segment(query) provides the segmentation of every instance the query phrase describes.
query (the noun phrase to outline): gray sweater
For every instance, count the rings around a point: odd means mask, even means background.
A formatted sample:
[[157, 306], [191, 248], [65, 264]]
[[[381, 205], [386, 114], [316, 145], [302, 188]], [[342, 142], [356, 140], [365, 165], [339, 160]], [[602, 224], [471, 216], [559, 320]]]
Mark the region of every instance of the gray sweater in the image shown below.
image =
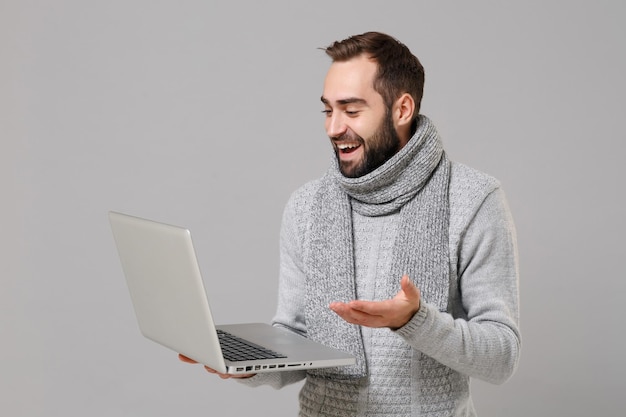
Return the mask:
[[[306, 371], [291, 371], [259, 375], [240, 381], [249, 386], [268, 385], [277, 388], [306, 379], [300, 394], [300, 416], [476, 416], [469, 392], [469, 378], [473, 377], [494, 383], [502, 383], [511, 376], [517, 365], [520, 349], [520, 334], [518, 328], [518, 266], [515, 230], [504, 194], [496, 180], [471, 168], [452, 162], [450, 183], [450, 210], [449, 241], [451, 286], [447, 311], [443, 312], [422, 301], [420, 309], [406, 325], [398, 330], [361, 328], [369, 377], [350, 381], [336, 381], [307, 375]], [[299, 228], [307, 220], [307, 208], [319, 181], [311, 181], [295, 192], [288, 202], [284, 212], [280, 243], [280, 272], [278, 305], [273, 324], [307, 335], [305, 320], [306, 288], [301, 256], [303, 243]], [[357, 296], [361, 299], [377, 299], [376, 280], [390, 270], [391, 251], [397, 230], [397, 214], [375, 217], [366, 217], [353, 212]], [[401, 337], [414, 352], [411, 363], [395, 362], [393, 352], [386, 348], [386, 340]]]

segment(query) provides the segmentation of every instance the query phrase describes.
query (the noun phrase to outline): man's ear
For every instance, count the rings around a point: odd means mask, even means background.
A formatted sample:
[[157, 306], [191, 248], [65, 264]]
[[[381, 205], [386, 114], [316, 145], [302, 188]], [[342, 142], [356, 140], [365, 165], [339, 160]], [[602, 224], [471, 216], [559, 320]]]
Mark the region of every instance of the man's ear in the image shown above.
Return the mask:
[[404, 93], [397, 99], [394, 108], [394, 120], [397, 126], [400, 127], [404, 125], [408, 125], [410, 126], [414, 118], [415, 107], [415, 103], [411, 95], [407, 93]]
[[414, 114], [416, 110], [415, 102], [412, 96], [407, 93], [403, 93], [396, 101], [393, 108], [393, 119], [394, 125], [401, 139], [402, 139], [405, 144], [410, 138], [412, 123], [414, 119]]

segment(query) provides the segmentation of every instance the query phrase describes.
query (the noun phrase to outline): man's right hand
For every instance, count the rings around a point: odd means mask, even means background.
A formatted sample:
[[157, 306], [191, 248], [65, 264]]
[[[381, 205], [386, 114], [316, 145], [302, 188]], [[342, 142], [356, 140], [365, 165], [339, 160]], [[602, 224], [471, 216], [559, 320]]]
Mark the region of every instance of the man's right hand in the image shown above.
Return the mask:
[[[204, 366], [205, 370], [210, 373], [217, 374], [220, 378], [224, 379], [237, 378], [249, 378], [257, 374], [227, 374], [221, 373], [207, 366]], [[179, 359], [183, 362], [193, 364], [197, 364], [198, 362], [179, 353]]]

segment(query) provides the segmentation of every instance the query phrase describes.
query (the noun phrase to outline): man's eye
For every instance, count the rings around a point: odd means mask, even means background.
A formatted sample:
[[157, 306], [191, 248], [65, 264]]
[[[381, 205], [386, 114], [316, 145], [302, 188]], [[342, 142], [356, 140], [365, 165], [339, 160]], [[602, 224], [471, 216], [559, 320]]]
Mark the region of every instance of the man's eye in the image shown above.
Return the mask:
[[327, 109], [323, 109], [325, 110], [321, 110], [323, 111], [321, 112], [327, 116], [329, 116], [332, 112], [332, 110]]
[[359, 111], [357, 110], [346, 110], [345, 113], [349, 116], [355, 116], [359, 114]]

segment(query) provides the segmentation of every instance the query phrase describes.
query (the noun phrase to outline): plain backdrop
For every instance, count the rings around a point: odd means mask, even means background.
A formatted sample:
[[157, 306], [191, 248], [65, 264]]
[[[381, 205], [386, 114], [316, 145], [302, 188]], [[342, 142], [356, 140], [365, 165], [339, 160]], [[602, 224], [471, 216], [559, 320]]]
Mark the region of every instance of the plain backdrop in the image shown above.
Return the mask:
[[283, 206], [293, 189], [324, 172], [331, 158], [319, 100], [329, 60], [320, 48], [351, 35], [375, 29], [389, 33], [408, 45], [426, 67], [426, 84], [422, 110], [438, 127], [450, 157], [501, 179], [517, 225], [521, 261], [522, 355], [518, 372], [504, 385], [494, 386], [476, 380], [471, 387], [480, 416], [611, 416], [623, 411], [624, 351], [623, 301], [626, 290], [624, 272], [624, 127], [626, 7], [622, 1], [315, 1], [158, 1], [0, 0], [0, 280], [0, 414], [4, 416], [191, 416], [296, 415], [299, 384], [279, 391], [264, 387], [252, 389], [208, 375], [201, 367], [180, 363], [174, 353], [140, 336], [105, 213], [112, 209], [190, 227], [218, 322], [270, 321], [275, 308], [278, 261], [278, 233]]

